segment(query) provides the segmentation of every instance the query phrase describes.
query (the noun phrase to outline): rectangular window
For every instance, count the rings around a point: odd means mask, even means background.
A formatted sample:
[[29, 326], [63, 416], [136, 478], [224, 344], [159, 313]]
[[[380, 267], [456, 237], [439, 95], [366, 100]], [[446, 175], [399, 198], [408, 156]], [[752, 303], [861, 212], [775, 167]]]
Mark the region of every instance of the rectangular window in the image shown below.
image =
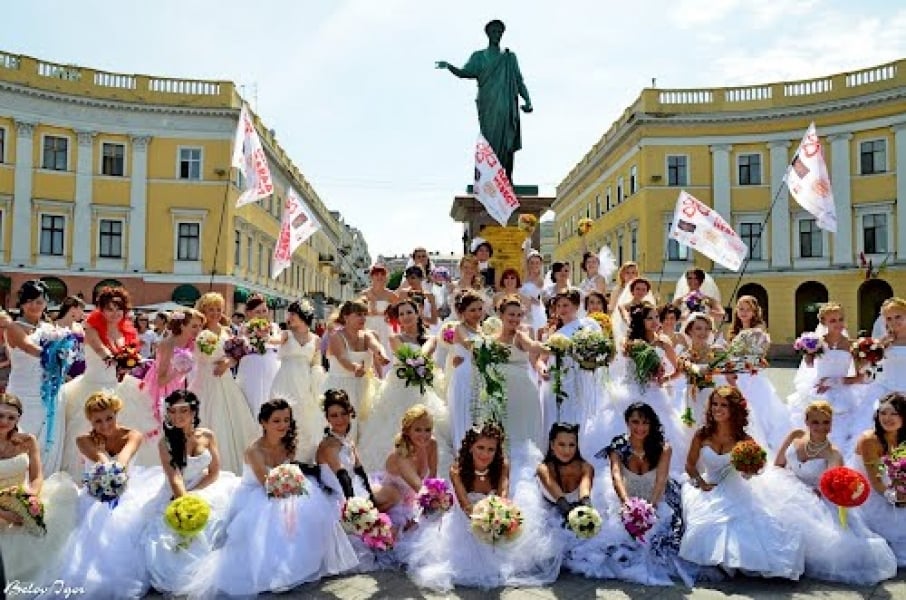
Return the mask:
[[67, 171], [68, 138], [56, 136], [45, 136], [43, 144], [43, 157], [42, 168], [52, 170], [63, 171]]
[[177, 252], [177, 260], [184, 261], [198, 261], [200, 258], [200, 223], [178, 223], [178, 229]]
[[272, 272], [272, 252], [267, 248], [266, 257], [266, 264], [267, 268], [265, 272], [265, 276], [270, 277]]
[[595, 219], [600, 218], [601, 214], [601, 204], [600, 195], [596, 195], [595, 200]]
[[247, 273], [250, 274], [253, 268], [254, 263], [253, 262], [253, 239], [250, 235], [247, 239], [246, 254], [246, 265]]
[[629, 194], [635, 194], [638, 189], [638, 185], [637, 166], [631, 166], [630, 175], [630, 187]]
[[631, 236], [630, 240], [631, 246], [631, 256], [630, 260], [635, 261], [637, 260], [637, 229], [631, 229]]
[[6, 129], [0, 127], [0, 163], [5, 163], [5, 153]]
[[667, 157], [668, 177], [668, 186], [683, 186], [688, 185], [687, 164], [687, 157], [683, 155], [671, 155]]
[[101, 219], [99, 223], [99, 257], [104, 258], [122, 258], [123, 222], [118, 220]]
[[259, 276], [264, 274], [264, 246], [261, 242], [258, 245], [258, 266], [257, 264], [258, 269], [257, 273]]
[[617, 240], [618, 245], [617, 250], [617, 254], [618, 264], [622, 265], [624, 261], [624, 253], [623, 234], [619, 234]]
[[738, 157], [738, 181], [739, 185], [760, 185], [762, 180], [761, 177], [761, 154], [743, 154]]
[[870, 174], [884, 173], [886, 170], [886, 140], [878, 140], [868, 141], [860, 143], [860, 158], [861, 174], [865, 175]]
[[63, 256], [64, 252], [65, 217], [57, 215], [42, 215], [41, 220], [40, 255], [57, 256]]
[[740, 236], [742, 240], [748, 247], [748, 255], [751, 260], [762, 260], [762, 223], [743, 222], [740, 226]]
[[611, 208], [611, 189], [609, 186], [606, 191], [605, 200], [606, 211], [609, 211]]
[[818, 227], [815, 219], [803, 219], [799, 221], [800, 258], [818, 258], [823, 256], [823, 237], [822, 232]]
[[667, 225], [668, 244], [667, 245], [667, 255], [668, 261], [684, 261], [688, 260], [689, 252], [688, 246], [680, 244], [675, 240], [669, 237], [669, 233], [672, 227], [672, 222]]
[[124, 166], [125, 162], [125, 145], [117, 143], [102, 143], [102, 175], [123, 177], [125, 174]]
[[234, 254], [234, 263], [237, 267], [241, 266], [241, 246], [242, 236], [239, 230], [235, 231]]
[[617, 186], [617, 204], [620, 204], [623, 200], [623, 194], [624, 190], [623, 185], [623, 179], [622, 177], [618, 179]]
[[863, 216], [862, 223], [864, 246], [864, 252], [870, 254], [884, 254], [888, 252], [887, 245], [887, 214], [868, 214]]
[[199, 148], [181, 148], [179, 151], [179, 179], [201, 180], [201, 173], [202, 150]]

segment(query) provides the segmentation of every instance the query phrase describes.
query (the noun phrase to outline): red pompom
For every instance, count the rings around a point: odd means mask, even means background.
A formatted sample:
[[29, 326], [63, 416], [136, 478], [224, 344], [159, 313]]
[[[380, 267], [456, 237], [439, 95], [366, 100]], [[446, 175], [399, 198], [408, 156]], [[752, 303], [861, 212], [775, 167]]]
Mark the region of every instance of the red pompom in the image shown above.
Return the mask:
[[866, 476], [852, 468], [840, 466], [829, 469], [823, 473], [819, 483], [819, 488], [822, 494], [832, 503], [841, 507], [856, 507], [862, 505], [868, 498], [871, 491], [871, 486]]

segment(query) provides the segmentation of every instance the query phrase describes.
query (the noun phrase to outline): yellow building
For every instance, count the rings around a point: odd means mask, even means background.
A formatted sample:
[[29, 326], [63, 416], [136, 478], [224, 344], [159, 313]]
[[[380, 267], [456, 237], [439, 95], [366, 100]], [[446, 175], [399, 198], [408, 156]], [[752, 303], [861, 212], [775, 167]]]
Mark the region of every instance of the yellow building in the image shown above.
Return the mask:
[[[239, 305], [250, 292], [264, 293], [275, 310], [303, 294], [315, 295], [318, 304], [352, 296], [354, 276], [368, 261], [353, 258], [367, 253], [349, 246], [365, 244], [360, 234], [330, 212], [266, 126], [255, 119], [271, 167], [276, 193], [259, 203], [236, 209], [238, 172], [230, 167], [232, 141], [242, 101], [233, 83], [111, 73], [80, 67], [59, 65], [25, 56], [0, 53], [0, 268], [6, 275], [0, 279], [6, 305], [16, 302], [9, 296], [23, 280], [40, 277], [49, 283], [55, 301], [68, 294], [80, 294], [89, 302], [96, 288], [116, 281], [131, 289], [136, 306], [172, 300], [189, 304], [198, 294], [214, 289]], [[283, 199], [292, 185], [312, 207], [323, 228], [295, 253], [292, 266], [274, 281], [270, 276], [272, 254], [279, 231]]]
[[[679, 190], [683, 189], [718, 211], [747, 243], [751, 259], [736, 295], [751, 294], [761, 299], [775, 343], [791, 343], [800, 332], [815, 325], [817, 305], [829, 299], [840, 302], [846, 310], [850, 332], [870, 330], [881, 301], [893, 294], [906, 295], [906, 64], [905, 60], [850, 73], [843, 73], [810, 80], [730, 88], [692, 89], [645, 89], [558, 186], [554, 207], [557, 242], [553, 260], [570, 261], [575, 278], [581, 277], [579, 265], [585, 244], [596, 252], [603, 245], [610, 246], [619, 261], [637, 260], [663, 301], [672, 299], [677, 280], [685, 269], [696, 265], [714, 274], [727, 306], [739, 276], [667, 239]], [[839, 226], [836, 235], [819, 230], [814, 219], [797, 205], [781, 182], [805, 129], [815, 121], [831, 176]], [[577, 221], [585, 216], [595, 221], [587, 237], [577, 237]], [[862, 264], [862, 257], [874, 267], [870, 273]]]

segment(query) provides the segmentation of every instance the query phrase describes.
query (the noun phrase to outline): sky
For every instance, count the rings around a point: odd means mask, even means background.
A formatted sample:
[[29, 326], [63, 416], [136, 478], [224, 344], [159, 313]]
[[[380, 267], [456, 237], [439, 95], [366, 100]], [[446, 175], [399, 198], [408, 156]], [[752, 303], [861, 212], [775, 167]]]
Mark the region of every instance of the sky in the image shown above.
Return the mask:
[[116, 72], [234, 81], [330, 209], [340, 211], [347, 223], [362, 230], [372, 256], [407, 253], [418, 244], [443, 253], [461, 250], [462, 228], [449, 217], [453, 197], [470, 184], [478, 125], [474, 102], [476, 83], [433, 68], [438, 59], [462, 66], [472, 52], [488, 45], [482, 26], [495, 17], [507, 24], [502, 44], [516, 53], [535, 111], [522, 117], [523, 150], [516, 154], [514, 183], [540, 186], [542, 193], [553, 194], [556, 186], [645, 87], [673, 88], [739, 85], [808, 78], [862, 68], [906, 57], [906, 5], [885, 0], [799, 0], [795, 3], [734, 0], [642, 0], [638, 2], [571, 1], [558, 3], [518, 1], [336, 0], [163, 0], [132, 2], [46, 0], [42, 2], [14, 2], [4, 8], [1, 50]]

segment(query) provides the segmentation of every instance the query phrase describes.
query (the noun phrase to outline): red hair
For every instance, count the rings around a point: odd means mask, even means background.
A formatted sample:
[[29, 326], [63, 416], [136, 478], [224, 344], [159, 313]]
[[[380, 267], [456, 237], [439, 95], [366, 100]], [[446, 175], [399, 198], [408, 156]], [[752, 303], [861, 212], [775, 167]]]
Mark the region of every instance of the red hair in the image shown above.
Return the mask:
[[[101, 308], [96, 308], [86, 318], [87, 325], [96, 330], [102, 342], [108, 349], [115, 350], [115, 346], [110, 340], [107, 334], [107, 320], [103, 313]], [[131, 320], [126, 317], [124, 311], [124, 317], [118, 322], [117, 327], [123, 336], [125, 346], [139, 347], [137, 332]]]

